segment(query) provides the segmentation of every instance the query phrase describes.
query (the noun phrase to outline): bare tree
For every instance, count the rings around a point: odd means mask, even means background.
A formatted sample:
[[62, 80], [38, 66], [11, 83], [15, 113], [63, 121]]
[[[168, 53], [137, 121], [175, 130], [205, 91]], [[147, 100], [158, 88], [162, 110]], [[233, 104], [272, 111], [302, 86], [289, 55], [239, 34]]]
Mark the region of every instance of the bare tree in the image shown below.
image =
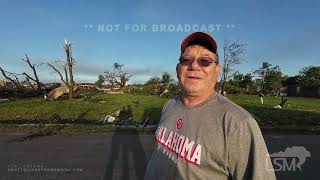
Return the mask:
[[22, 61], [26, 62], [31, 69], [32, 69], [33, 75], [35, 77], [32, 77], [25, 72], [22, 74], [26, 76], [26, 79], [30, 86], [34, 89], [34, 88], [31, 82], [30, 81], [30, 80], [34, 81], [37, 85], [37, 90], [40, 91], [44, 89], [42, 87], [43, 85], [39, 80], [35, 66], [35, 64], [31, 64], [30, 60], [27, 54], [25, 52], [25, 59], [22, 59]]
[[27, 77], [25, 77], [25, 82], [29, 84], [29, 85], [32, 89], [34, 92], [35, 88], [32, 83], [31, 83], [29, 78]]
[[51, 67], [59, 76], [61, 81], [66, 85], [69, 90], [69, 99], [73, 99], [74, 96], [73, 93], [75, 87], [75, 83], [73, 79], [73, 66], [75, 62], [73, 57], [72, 56], [72, 52], [71, 43], [68, 42], [66, 38], [65, 41], [63, 45], [64, 50], [66, 54], [66, 60], [67, 61], [63, 62], [64, 74], [65, 76], [63, 77], [62, 73], [55, 67], [52, 64], [48, 63], [47, 63], [49, 67]]
[[113, 65], [113, 69], [112, 71], [108, 70], [105, 71], [105, 80], [114, 87], [116, 85], [122, 88], [124, 87], [132, 76], [133, 75], [130, 75], [122, 69], [124, 66], [124, 64], [114, 63]]
[[224, 41], [223, 52], [223, 57], [224, 55], [222, 72], [221, 81], [222, 82], [221, 89], [221, 90], [222, 95], [225, 90], [226, 83], [228, 79], [230, 79], [233, 75], [233, 73], [230, 73], [234, 70], [231, 68], [238, 64], [240, 64], [245, 53], [247, 44], [242, 42], [236, 41], [232, 41], [226, 40]]
[[[17, 76], [17, 75], [21, 75], [22, 74], [18, 74], [6, 71], [2, 68], [0, 66], [0, 70], [2, 74], [4, 77], [5, 78], [11, 82], [13, 83], [16, 88], [21, 88], [22, 86]], [[11, 76], [15, 77], [14, 78], [14, 79], [10, 77]]]
[[[27, 54], [25, 52], [25, 59], [20, 59], [23, 61], [28, 64], [28, 65], [31, 69], [33, 73], [33, 77], [25, 72], [24, 72], [21, 74], [10, 72], [3, 70], [0, 66], [0, 69], [2, 73], [3, 76], [14, 84], [16, 88], [21, 88], [24, 83], [28, 83], [33, 90], [35, 90], [34, 86], [33, 85], [30, 80], [31, 80], [37, 84], [37, 90], [39, 91], [43, 90], [42, 85], [42, 84], [39, 79], [37, 73], [36, 69], [36, 65], [31, 63], [31, 62]], [[22, 84], [20, 83], [19, 78], [16, 76], [25, 76], [25, 81], [22, 82]], [[10, 76], [13, 76], [15, 79], [10, 78]]]

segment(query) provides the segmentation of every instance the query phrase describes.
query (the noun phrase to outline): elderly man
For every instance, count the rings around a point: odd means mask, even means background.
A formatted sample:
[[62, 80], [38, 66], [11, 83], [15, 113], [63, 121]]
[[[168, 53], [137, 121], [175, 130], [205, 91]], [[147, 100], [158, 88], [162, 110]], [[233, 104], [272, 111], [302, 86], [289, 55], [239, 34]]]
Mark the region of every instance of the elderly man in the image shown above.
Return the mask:
[[181, 55], [178, 63], [176, 67], [177, 76], [181, 87], [181, 95], [169, 100], [163, 108], [160, 121], [159, 126], [155, 134], [156, 138], [156, 147], [149, 162], [144, 179], [161, 179], [165, 180], [174, 179], [216, 180], [243, 179], [262, 179], [271, 180], [276, 179], [264, 140], [258, 125], [252, 116], [244, 109], [230, 101], [226, 98], [216, 93], [214, 89], [220, 72], [216, 42], [209, 34], [201, 32], [195, 32], [184, 39], [181, 45]]

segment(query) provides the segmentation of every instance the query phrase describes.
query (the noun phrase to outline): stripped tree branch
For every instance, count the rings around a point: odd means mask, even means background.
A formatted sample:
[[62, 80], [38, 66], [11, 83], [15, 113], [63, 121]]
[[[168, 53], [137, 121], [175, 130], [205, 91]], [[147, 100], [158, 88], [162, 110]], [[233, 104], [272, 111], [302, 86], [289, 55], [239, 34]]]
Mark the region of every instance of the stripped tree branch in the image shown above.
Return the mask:
[[[19, 79], [15, 76], [16, 80], [13, 79], [9, 77], [11, 75], [14, 73], [11, 73], [7, 71], [6, 71], [0, 67], [0, 70], [3, 76], [8, 80], [13, 83], [16, 88], [20, 88], [21, 86], [19, 82], [20, 81], [15, 81]], [[9, 76], [6, 74], [7, 73], [11, 74]]]
[[64, 79], [62, 75], [59, 70], [54, 67], [54, 66], [49, 63], [47, 63], [49, 67], [50, 67], [59, 75], [62, 82], [68, 86], [68, 84]]
[[26, 76], [26, 80], [32, 89], [35, 90], [35, 89], [31, 82], [30, 83], [30, 79], [27, 77]]
[[38, 90], [42, 90], [42, 84], [39, 80], [36, 70], [34, 63], [33, 65], [32, 65], [29, 58], [27, 54], [25, 52], [25, 59], [21, 59], [26, 62], [32, 70], [33, 72], [34, 78], [30, 78], [32, 77], [30, 76], [25, 73], [22, 73], [25, 75], [30, 79], [37, 83], [37, 86]]

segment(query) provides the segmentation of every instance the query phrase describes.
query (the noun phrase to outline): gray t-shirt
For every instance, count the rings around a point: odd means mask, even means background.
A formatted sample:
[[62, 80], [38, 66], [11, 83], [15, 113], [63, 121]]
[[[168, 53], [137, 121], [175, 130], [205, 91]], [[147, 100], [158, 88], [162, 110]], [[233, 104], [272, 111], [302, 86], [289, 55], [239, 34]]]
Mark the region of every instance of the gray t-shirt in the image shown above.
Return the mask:
[[162, 111], [159, 126], [155, 134], [156, 138], [156, 147], [148, 164], [145, 176], [145, 180], [154, 180], [161, 179], [165, 180], [178, 179], [217, 180], [224, 180], [233, 179], [237, 180], [244, 179], [262, 179], [271, 180], [276, 179], [265, 143], [257, 122], [247, 111], [220, 95], [216, 94], [201, 104], [193, 107], [185, 107], [179, 96], [167, 102]]

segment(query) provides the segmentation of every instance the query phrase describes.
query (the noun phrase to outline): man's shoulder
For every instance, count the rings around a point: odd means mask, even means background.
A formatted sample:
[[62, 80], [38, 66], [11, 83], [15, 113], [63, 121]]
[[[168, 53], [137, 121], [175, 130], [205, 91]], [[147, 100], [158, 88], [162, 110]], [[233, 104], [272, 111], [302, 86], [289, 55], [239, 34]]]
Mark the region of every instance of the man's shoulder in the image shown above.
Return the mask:
[[171, 106], [171, 107], [176, 105], [178, 102], [180, 98], [180, 96], [178, 95], [173, 97], [169, 99], [168, 99], [163, 107], [162, 112], [163, 112]]
[[175, 102], [175, 103], [179, 101], [180, 99], [180, 95], [177, 95], [173, 97], [168, 99], [167, 103], [171, 102]]
[[228, 132], [231, 133], [239, 133], [248, 132], [248, 130], [256, 133], [261, 130], [259, 130], [259, 126], [255, 118], [246, 110], [240, 106], [230, 100], [226, 97], [220, 95], [217, 99], [217, 107], [222, 112], [221, 116], [225, 123], [226, 123], [226, 127], [228, 127]]
[[249, 119], [253, 119], [252, 115], [246, 110], [242, 107], [228, 99], [228, 98], [221, 95], [217, 95], [216, 103], [214, 108], [218, 108], [221, 112], [233, 118], [240, 119], [248, 120]]

